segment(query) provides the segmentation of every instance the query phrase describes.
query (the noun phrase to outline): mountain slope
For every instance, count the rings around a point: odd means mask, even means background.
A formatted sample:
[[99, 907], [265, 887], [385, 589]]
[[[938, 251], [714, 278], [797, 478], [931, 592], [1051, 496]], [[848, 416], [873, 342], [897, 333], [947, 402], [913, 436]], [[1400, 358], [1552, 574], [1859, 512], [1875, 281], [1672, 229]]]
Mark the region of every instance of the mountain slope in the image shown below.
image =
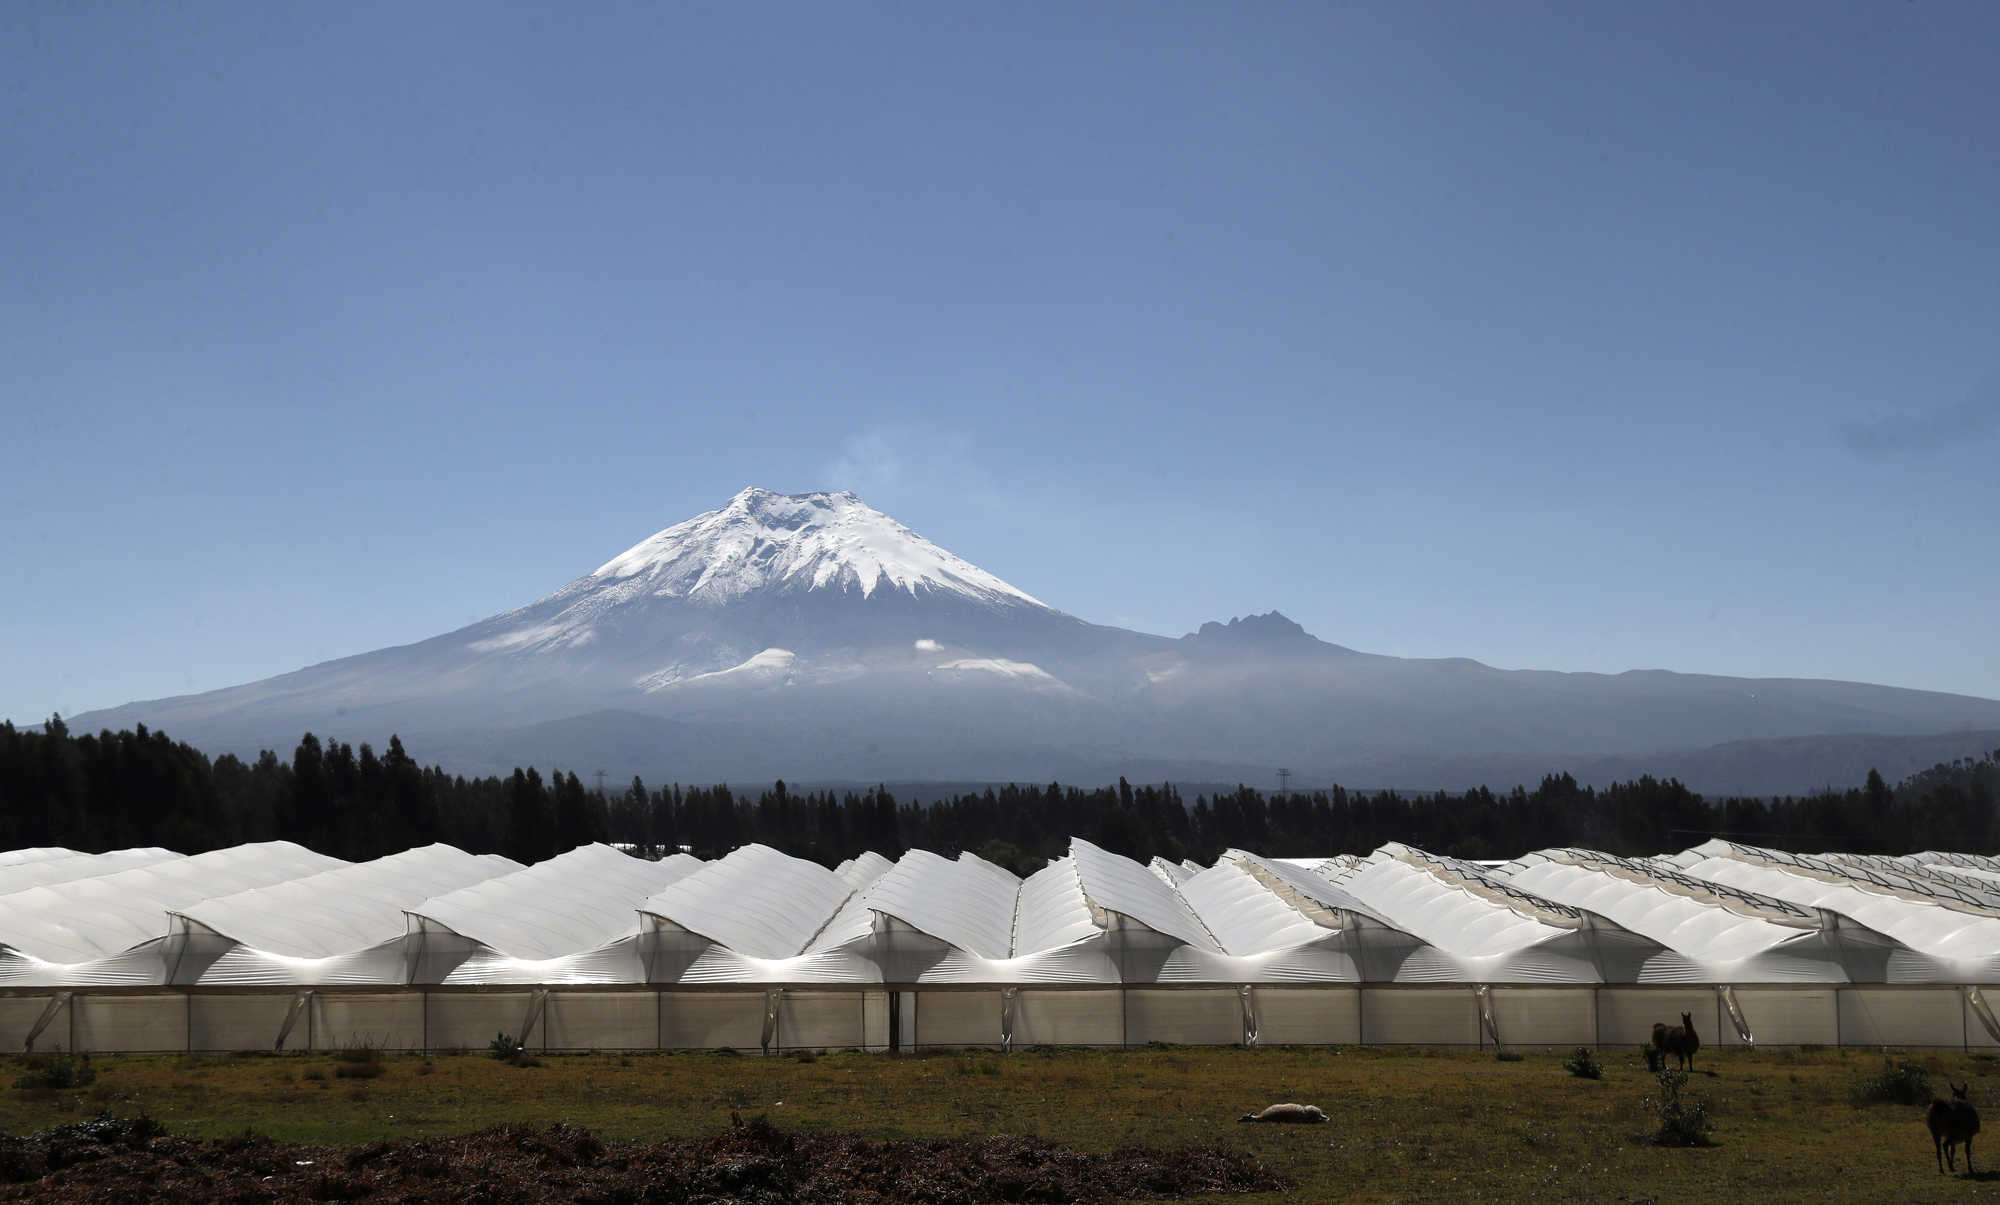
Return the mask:
[[[1744, 679], [1650, 671], [1613, 675], [1501, 670], [1465, 659], [1419, 660], [1370, 655], [1318, 640], [1278, 613], [1214, 623], [1176, 641], [1092, 624], [1052, 608], [845, 494], [782, 495], [749, 488], [719, 509], [667, 528], [540, 600], [429, 640], [316, 665], [257, 683], [73, 717], [76, 727], [153, 725], [215, 752], [289, 747], [303, 730], [380, 743], [393, 731], [445, 764], [486, 770], [515, 759], [681, 778], [1051, 778], [1055, 769], [1146, 767], [1183, 777], [1225, 777], [1280, 763], [1312, 778], [1367, 773], [1377, 785], [1448, 785], [1412, 777], [1611, 759], [1648, 759], [1735, 742], [1852, 736], [1901, 737], [2000, 726], [2000, 702], [1854, 683]], [[1826, 781], [1800, 763], [1801, 783]]]

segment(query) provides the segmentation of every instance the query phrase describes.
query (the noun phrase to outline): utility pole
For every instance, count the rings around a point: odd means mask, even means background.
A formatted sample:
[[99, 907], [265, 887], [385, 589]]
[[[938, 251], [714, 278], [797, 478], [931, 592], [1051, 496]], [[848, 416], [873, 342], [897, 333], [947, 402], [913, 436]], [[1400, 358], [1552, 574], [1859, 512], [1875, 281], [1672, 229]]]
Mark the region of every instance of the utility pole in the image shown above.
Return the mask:
[[607, 776], [607, 771], [600, 769], [595, 772], [595, 776], [597, 780], [597, 794], [601, 801], [605, 798], [605, 780]]
[[1292, 772], [1287, 768], [1280, 767], [1276, 772], [1279, 784], [1279, 792], [1280, 797], [1288, 796], [1288, 785]]

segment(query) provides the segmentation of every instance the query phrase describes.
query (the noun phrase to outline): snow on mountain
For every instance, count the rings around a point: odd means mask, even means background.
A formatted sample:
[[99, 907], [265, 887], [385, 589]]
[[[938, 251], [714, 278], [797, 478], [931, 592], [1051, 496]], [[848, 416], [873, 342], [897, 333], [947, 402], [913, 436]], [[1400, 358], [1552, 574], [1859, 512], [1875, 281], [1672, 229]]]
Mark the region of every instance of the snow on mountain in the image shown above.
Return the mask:
[[[740, 492], [725, 506], [662, 530], [553, 594], [469, 630], [466, 647], [477, 653], [582, 650], [598, 639], [603, 619], [636, 607], [671, 603], [715, 612], [747, 598], [822, 593], [870, 600], [896, 593], [909, 601], [955, 600], [996, 612], [1030, 612], [1062, 618], [1059, 611], [926, 539], [847, 492], [784, 495], [752, 486]], [[670, 668], [652, 675], [642, 685], [653, 690], [681, 675]]]
[[723, 669], [686, 676], [678, 664], [640, 678], [635, 683], [641, 690], [652, 693], [677, 685], [694, 685], [699, 683], [745, 685], [781, 685], [789, 681], [798, 659], [794, 651], [778, 648], [767, 648], [739, 664]]
[[1039, 666], [1032, 663], [1002, 658], [963, 658], [938, 665], [934, 669], [957, 677], [969, 674], [982, 674], [1029, 685], [1067, 687], [1064, 683]]
[[736, 495], [727, 506], [665, 529], [603, 565], [584, 582], [717, 604], [764, 589], [856, 589], [865, 597], [884, 587], [918, 594], [920, 589], [955, 593], [993, 604], [1047, 606], [1029, 595], [929, 541], [847, 492], [782, 495], [753, 486]]

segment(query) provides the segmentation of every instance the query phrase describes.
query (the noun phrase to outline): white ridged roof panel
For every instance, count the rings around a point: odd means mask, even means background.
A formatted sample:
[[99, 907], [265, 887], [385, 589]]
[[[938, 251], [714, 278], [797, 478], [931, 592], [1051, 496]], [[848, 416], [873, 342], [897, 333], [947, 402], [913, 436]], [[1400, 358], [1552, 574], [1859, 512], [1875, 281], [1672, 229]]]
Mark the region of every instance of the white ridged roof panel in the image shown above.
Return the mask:
[[896, 864], [884, 856], [873, 851], [866, 851], [856, 857], [842, 862], [833, 872], [852, 890], [859, 890], [892, 869]]
[[80, 854], [27, 861], [0, 867], [0, 895], [34, 887], [95, 877], [180, 859], [184, 856], [163, 848], [134, 848], [98, 854]]
[[1926, 954], [1949, 959], [1981, 961], [2000, 955], [2000, 916], [1975, 901], [1982, 889], [1963, 887], [1964, 880], [1985, 881], [1959, 874], [1957, 883], [1938, 882], [1939, 899], [1911, 898], [1909, 878], [1922, 875], [1845, 879], [1840, 864], [1826, 858], [1794, 865], [1764, 860], [1748, 847], [1710, 848], [1722, 843], [1712, 842], [1698, 849], [1711, 854], [1687, 866], [1685, 874], [1735, 888], [1768, 894], [1803, 907], [1822, 908], [1844, 916]]
[[108, 957], [167, 934], [169, 912], [190, 905], [221, 889], [230, 892], [279, 883], [350, 864], [283, 841], [242, 845], [183, 858], [175, 857], [113, 873], [40, 886], [0, 896], [0, 941], [44, 962], [77, 963]]
[[854, 892], [839, 875], [817, 864], [789, 856], [767, 846], [752, 844], [740, 848], [646, 899], [641, 908], [742, 956], [765, 959], [798, 957]]
[[1573, 933], [1578, 927], [1575, 911], [1550, 902], [1550, 914], [1572, 920], [1568, 925], [1552, 924], [1509, 905], [1504, 894], [1478, 891], [1476, 882], [1450, 877], [1429, 866], [1390, 855], [1378, 857], [1356, 868], [1344, 882], [1345, 889], [1399, 928], [1455, 956], [1470, 958], [1493, 957]]
[[1635, 863], [1585, 851], [1551, 850], [1529, 855], [1510, 864], [1509, 882], [1537, 895], [1597, 914], [1703, 965], [1727, 964], [1754, 957], [1819, 928], [1818, 914], [1752, 895], [1703, 894], [1701, 881], [1650, 875]]
[[1225, 952], [1237, 956], [1254, 955], [1331, 937], [1334, 931], [1316, 922], [1257, 879], [1243, 863], [1226, 859], [1180, 883], [1179, 892], [1197, 914], [1206, 931], [1213, 934]]
[[79, 851], [61, 847], [31, 847], [0, 852], [0, 867], [8, 867], [30, 862], [49, 860], [53, 858], [82, 856]]
[[1220, 946], [1175, 889], [1145, 867], [1131, 859], [1113, 854], [1079, 838], [1071, 840], [1071, 853], [1084, 894], [1097, 907], [1126, 916], [1160, 933], [1170, 936], [1198, 949], [1219, 950]]
[[658, 861], [641, 860], [602, 843], [583, 846], [524, 869], [434, 897], [408, 909], [411, 916], [430, 921], [479, 942], [510, 959], [550, 960], [591, 950], [639, 932], [637, 911], [649, 896], [704, 865], [698, 859], [679, 853]]
[[1083, 892], [1072, 857], [1065, 856], [1055, 860], [1023, 881], [1018, 895], [1013, 924], [1013, 953], [1017, 957], [1053, 949], [1100, 934], [1104, 931]]
[[310, 876], [205, 900], [176, 911], [181, 915], [253, 949], [288, 957], [321, 958], [353, 952], [399, 937], [406, 931], [406, 911], [431, 898], [526, 868], [499, 855], [473, 855], [448, 845], [436, 844]]
[[863, 890], [862, 897], [868, 908], [897, 918], [912, 927], [966, 951], [990, 959], [1010, 958], [1011, 931], [1021, 881], [984, 862], [976, 866], [960, 861], [950, 861], [925, 851], [913, 850]]

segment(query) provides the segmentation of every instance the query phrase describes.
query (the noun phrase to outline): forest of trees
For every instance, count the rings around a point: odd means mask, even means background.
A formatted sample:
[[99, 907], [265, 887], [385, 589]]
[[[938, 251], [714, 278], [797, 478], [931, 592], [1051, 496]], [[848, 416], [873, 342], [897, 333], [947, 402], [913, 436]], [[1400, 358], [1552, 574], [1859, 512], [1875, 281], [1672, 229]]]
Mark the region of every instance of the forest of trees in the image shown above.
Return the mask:
[[1246, 788], [1187, 800], [1171, 785], [1079, 787], [1008, 785], [925, 804], [897, 801], [887, 789], [793, 792], [782, 781], [751, 795], [724, 786], [651, 788], [636, 778], [624, 789], [599, 795], [571, 772], [516, 769], [506, 777], [467, 778], [420, 765], [393, 735], [385, 751], [304, 735], [288, 761], [267, 750], [249, 764], [230, 754], [214, 758], [148, 729], [73, 735], [57, 717], [42, 732], [0, 722], [0, 849], [55, 845], [89, 851], [157, 845], [188, 853], [279, 838], [349, 860], [364, 860], [435, 841], [532, 863], [591, 840], [626, 842], [645, 854], [682, 847], [709, 858], [752, 840], [830, 866], [869, 849], [893, 857], [917, 847], [949, 856], [966, 849], [1024, 873], [1062, 851], [1073, 834], [1130, 857], [1209, 862], [1232, 846], [1278, 857], [1365, 853], [1392, 839], [1463, 858], [1506, 857], [1541, 847], [1579, 845], [1628, 855], [1674, 851], [1716, 836], [1787, 849], [1895, 853], [1926, 849], [1993, 853], [2000, 844], [2000, 751], [1935, 767], [1891, 788], [1876, 772], [1855, 789], [1782, 799], [1707, 799], [1674, 780], [1641, 779], [1594, 790], [1563, 774], [1500, 794], [1484, 787], [1463, 793], [1350, 792], [1339, 787], [1274, 795]]

